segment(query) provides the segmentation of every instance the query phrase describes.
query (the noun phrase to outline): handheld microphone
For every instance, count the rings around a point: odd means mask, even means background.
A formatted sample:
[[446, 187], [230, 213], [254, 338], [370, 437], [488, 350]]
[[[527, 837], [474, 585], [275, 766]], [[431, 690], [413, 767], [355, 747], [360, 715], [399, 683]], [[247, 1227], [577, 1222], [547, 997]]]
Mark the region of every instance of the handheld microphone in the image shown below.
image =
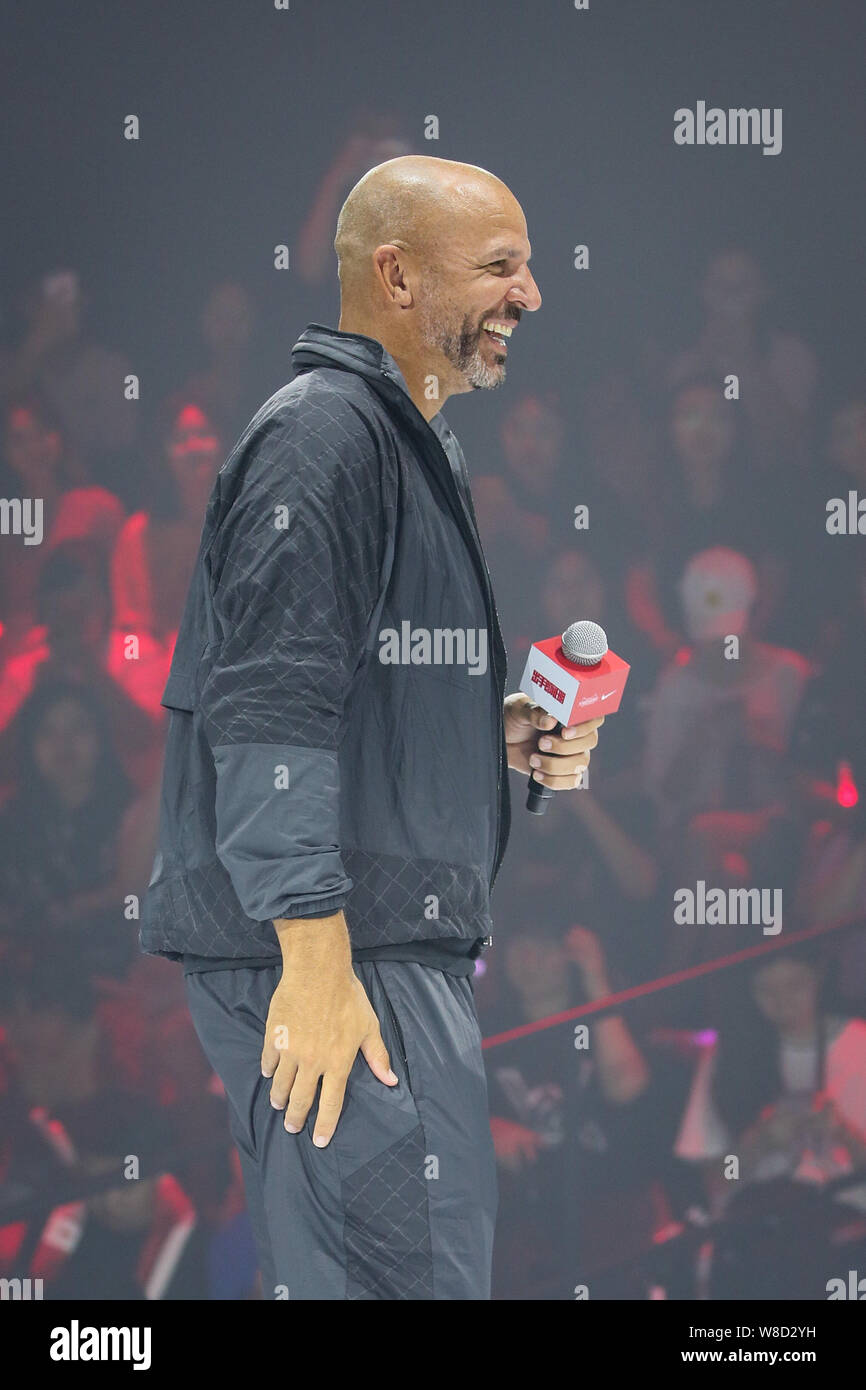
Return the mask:
[[[556, 737], [564, 728], [584, 721], [596, 714], [606, 715], [619, 709], [630, 666], [609, 650], [606, 633], [597, 623], [587, 620], [573, 622], [561, 635], [532, 644], [520, 685], [520, 690], [559, 721], [551, 732]], [[526, 807], [534, 815], [544, 815], [555, 792], [549, 787], [537, 782], [530, 773]]]

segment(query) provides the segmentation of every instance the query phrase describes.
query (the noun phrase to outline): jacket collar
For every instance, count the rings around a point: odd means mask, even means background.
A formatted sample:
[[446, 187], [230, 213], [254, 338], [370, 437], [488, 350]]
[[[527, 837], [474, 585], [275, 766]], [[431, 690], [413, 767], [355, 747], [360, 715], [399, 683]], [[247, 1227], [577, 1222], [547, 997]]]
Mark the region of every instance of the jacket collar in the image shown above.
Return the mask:
[[290, 353], [296, 376], [317, 367], [328, 366], [355, 372], [363, 377], [402, 413], [408, 414], [416, 425], [421, 424], [431, 429], [444, 447], [453, 433], [439, 411], [428, 422], [413, 401], [403, 374], [396, 361], [380, 341], [366, 335], [347, 332], [317, 323], [310, 323], [300, 336]]

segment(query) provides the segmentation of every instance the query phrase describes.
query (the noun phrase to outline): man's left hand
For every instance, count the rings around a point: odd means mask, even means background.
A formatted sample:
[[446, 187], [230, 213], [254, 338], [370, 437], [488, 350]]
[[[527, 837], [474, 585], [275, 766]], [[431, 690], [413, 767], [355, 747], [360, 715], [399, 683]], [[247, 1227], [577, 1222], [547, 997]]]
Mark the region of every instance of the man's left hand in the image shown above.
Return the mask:
[[509, 767], [527, 774], [540, 773], [535, 779], [554, 790], [574, 789], [580, 785], [583, 769], [588, 766], [591, 751], [598, 743], [598, 729], [604, 722], [604, 717], [596, 718], [563, 730], [561, 736], [549, 733], [557, 723], [556, 719], [522, 692], [506, 696], [504, 703], [505, 729]]

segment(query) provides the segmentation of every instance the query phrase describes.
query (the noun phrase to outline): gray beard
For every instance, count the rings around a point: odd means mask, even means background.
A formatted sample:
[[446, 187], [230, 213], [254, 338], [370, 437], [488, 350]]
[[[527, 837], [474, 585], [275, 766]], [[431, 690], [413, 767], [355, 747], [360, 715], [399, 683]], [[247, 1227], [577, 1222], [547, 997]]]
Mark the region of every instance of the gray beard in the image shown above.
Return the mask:
[[484, 358], [478, 329], [466, 317], [458, 333], [451, 331], [442, 324], [442, 307], [428, 298], [420, 308], [420, 326], [423, 342], [429, 347], [439, 351], [470, 385], [472, 389], [495, 389], [503, 383], [506, 375], [504, 353], [500, 363], [489, 364]]

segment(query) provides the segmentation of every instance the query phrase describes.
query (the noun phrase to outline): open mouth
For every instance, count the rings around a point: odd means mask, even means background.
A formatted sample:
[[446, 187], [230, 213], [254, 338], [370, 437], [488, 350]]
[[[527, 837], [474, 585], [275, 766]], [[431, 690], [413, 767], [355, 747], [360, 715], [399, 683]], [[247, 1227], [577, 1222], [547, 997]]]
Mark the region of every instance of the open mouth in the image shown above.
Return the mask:
[[489, 319], [482, 324], [482, 330], [496, 345], [499, 349], [507, 352], [507, 341], [513, 330], [513, 326], [505, 322]]

